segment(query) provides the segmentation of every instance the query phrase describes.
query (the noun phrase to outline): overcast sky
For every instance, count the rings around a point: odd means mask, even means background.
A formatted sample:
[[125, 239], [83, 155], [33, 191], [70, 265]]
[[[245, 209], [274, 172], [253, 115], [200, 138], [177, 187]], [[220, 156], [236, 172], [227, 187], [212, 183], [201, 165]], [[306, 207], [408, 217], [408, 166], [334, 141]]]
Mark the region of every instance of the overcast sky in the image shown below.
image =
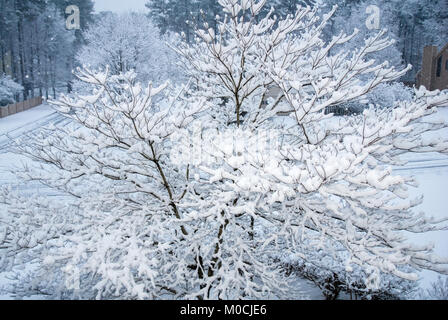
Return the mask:
[[148, 0], [94, 0], [95, 6], [95, 12], [106, 11], [120, 12], [135, 11], [142, 11], [146, 12], [145, 4]]

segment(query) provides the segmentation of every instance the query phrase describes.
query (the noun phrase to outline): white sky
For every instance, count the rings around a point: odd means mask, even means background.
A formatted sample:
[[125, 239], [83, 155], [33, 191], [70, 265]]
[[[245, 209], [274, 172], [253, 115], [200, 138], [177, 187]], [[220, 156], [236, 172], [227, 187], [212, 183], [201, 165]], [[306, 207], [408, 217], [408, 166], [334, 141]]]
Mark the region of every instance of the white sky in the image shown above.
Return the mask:
[[118, 12], [137, 11], [142, 11], [146, 12], [147, 10], [145, 6], [146, 0], [94, 0], [95, 6], [95, 12], [106, 11]]

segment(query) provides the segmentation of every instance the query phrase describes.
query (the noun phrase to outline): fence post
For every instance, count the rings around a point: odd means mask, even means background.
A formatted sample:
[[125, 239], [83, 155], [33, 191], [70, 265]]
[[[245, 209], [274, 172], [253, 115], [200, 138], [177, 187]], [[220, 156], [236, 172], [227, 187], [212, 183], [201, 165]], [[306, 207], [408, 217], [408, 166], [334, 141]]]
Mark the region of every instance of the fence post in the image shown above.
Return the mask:
[[0, 106], [0, 118], [4, 118], [8, 116], [9, 114], [8, 106]]
[[9, 115], [13, 115], [13, 114], [17, 113], [17, 104], [12, 104], [8, 105], [8, 111]]
[[18, 102], [17, 104], [17, 108], [16, 112], [18, 113], [24, 111], [25, 109], [25, 107], [23, 102]]

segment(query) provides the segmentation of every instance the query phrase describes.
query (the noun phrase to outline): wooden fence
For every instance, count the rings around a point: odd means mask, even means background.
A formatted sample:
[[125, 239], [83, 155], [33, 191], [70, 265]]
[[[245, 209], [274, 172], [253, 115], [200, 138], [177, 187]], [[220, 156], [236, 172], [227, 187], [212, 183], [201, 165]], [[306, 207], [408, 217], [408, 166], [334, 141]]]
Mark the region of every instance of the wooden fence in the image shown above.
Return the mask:
[[42, 97], [37, 97], [13, 104], [10, 104], [6, 106], [0, 106], [0, 118], [2, 118], [21, 112], [37, 106], [41, 105], [43, 101]]

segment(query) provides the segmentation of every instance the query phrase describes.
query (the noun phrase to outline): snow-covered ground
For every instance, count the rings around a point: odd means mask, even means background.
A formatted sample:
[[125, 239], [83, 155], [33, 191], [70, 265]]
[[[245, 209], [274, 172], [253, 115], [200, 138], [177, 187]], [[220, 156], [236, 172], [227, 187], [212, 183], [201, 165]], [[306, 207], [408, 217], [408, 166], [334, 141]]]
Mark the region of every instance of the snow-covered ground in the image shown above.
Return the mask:
[[[448, 156], [437, 154], [429, 153], [427, 154], [410, 154], [403, 158], [410, 161], [406, 166], [394, 170], [399, 174], [415, 176], [419, 184], [418, 188], [410, 190], [410, 196], [416, 196], [423, 194], [424, 198], [424, 202], [417, 208], [429, 215], [437, 218], [448, 217]], [[413, 234], [409, 237], [417, 243], [434, 243], [435, 247], [435, 251], [439, 256], [448, 257], [448, 232], [443, 231], [423, 235], [417, 235]], [[424, 271], [420, 274], [422, 278], [421, 283], [422, 288], [428, 288], [432, 282], [437, 280], [438, 274], [430, 271]], [[441, 118], [448, 122], [448, 108], [440, 108], [438, 113], [432, 117], [437, 118]], [[448, 136], [448, 128], [438, 132], [437, 134], [444, 137]]]
[[[406, 167], [402, 168], [397, 168], [395, 172], [406, 175], [414, 175], [420, 184], [418, 188], [410, 191], [411, 195], [415, 196], [419, 194], [424, 194], [424, 202], [419, 208], [431, 216], [440, 217], [444, 217], [448, 216], [448, 211], [446, 206], [448, 193], [448, 157], [431, 154], [411, 156], [410, 161]], [[48, 105], [43, 105], [29, 110], [6, 118], [0, 119], [0, 185], [8, 184], [14, 181], [13, 169], [15, 165], [28, 160], [22, 157], [11, 153], [10, 150], [11, 143], [9, 138], [16, 138], [25, 133], [31, 133], [40, 127], [51, 123], [58, 124], [66, 120], [61, 116], [55, 113], [53, 109]], [[429, 235], [411, 235], [412, 240], [418, 242], [433, 242], [437, 253], [443, 256], [448, 256], [448, 236], [447, 232], [434, 232]], [[321, 299], [322, 297], [318, 289], [308, 282], [305, 282], [300, 284], [310, 299]], [[427, 288], [431, 283], [437, 279], [437, 273], [426, 271], [421, 273], [422, 279], [421, 283], [422, 287]], [[0, 273], [0, 287], [7, 282], [6, 275]], [[441, 110], [441, 116], [448, 121], [448, 110]], [[0, 299], [6, 299], [11, 297], [5, 295], [0, 295]], [[33, 188], [34, 186], [27, 185], [27, 188]], [[447, 130], [440, 134], [448, 134]]]
[[[11, 153], [11, 139], [17, 138], [26, 133], [31, 133], [35, 130], [45, 125], [52, 123], [57, 123], [65, 119], [59, 115], [48, 105], [45, 104], [5, 118], [0, 119], [0, 185], [3, 185], [15, 182], [14, 171], [14, 167], [30, 160], [15, 154]], [[2, 294], [1, 288], [10, 281], [8, 279], [9, 274], [5, 273], [0, 273], [0, 299], [11, 299], [10, 295]], [[37, 186], [28, 185], [23, 187], [33, 189], [38, 187]], [[0, 204], [0, 210], [4, 209]]]
[[11, 139], [17, 138], [26, 133], [29, 133], [41, 127], [51, 123], [57, 123], [65, 119], [62, 116], [58, 114], [47, 104], [42, 105], [31, 109], [24, 112], [18, 113], [8, 117], [0, 119], [0, 185], [10, 182], [14, 177], [12, 172], [9, 171], [13, 170], [13, 165], [17, 164], [21, 161], [26, 161], [26, 160], [10, 152], [11, 143]]
[[[448, 161], [444, 159], [444, 166], [441, 160], [424, 160], [417, 163], [421, 167], [415, 167], [405, 173], [415, 175], [419, 183], [419, 188], [410, 192], [413, 195], [424, 194], [424, 201], [419, 208], [429, 216], [440, 217], [444, 217], [448, 216], [447, 204], [448, 202]], [[431, 242], [435, 244], [435, 251], [438, 255], [448, 257], [448, 232], [438, 232], [432, 232], [428, 235], [411, 235], [411, 239], [416, 242]], [[422, 278], [421, 287], [428, 288], [432, 282], [436, 281], [438, 276], [435, 272], [425, 271], [421, 273]]]

